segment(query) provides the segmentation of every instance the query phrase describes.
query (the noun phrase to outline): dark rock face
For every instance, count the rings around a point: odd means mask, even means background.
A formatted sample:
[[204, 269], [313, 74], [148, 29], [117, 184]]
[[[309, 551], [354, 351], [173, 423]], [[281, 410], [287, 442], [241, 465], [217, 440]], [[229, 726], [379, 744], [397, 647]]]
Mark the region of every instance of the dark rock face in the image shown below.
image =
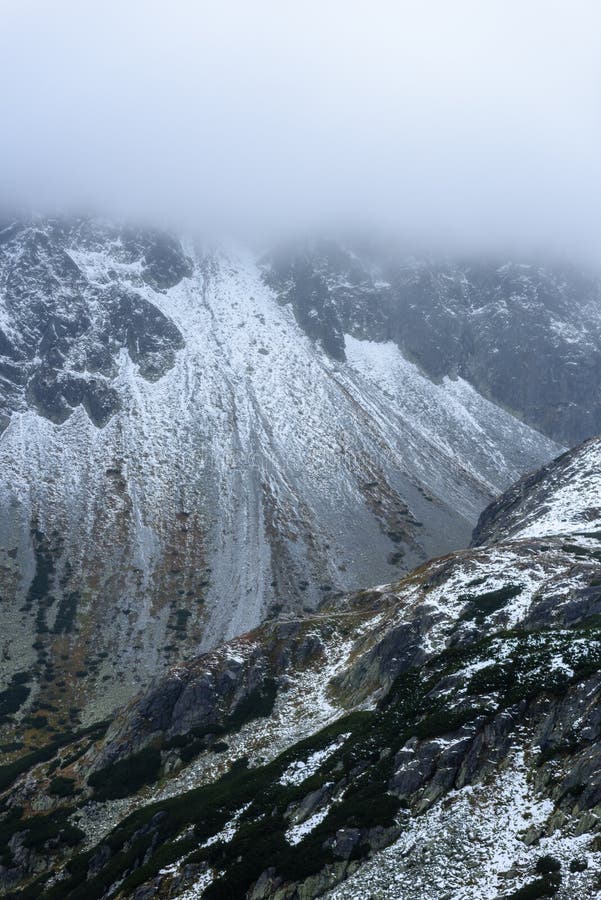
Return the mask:
[[237, 727], [248, 718], [267, 713], [280, 685], [285, 687], [286, 673], [323, 660], [323, 644], [315, 632], [307, 633], [307, 625], [301, 622], [266, 624], [249, 638], [259, 637], [251, 646], [250, 652], [238, 653], [236, 647], [229, 653], [227, 645], [193, 662], [179, 667], [177, 672], [156, 680], [154, 685], [132, 703], [124, 720], [118, 718], [111, 727], [104, 752], [94, 765], [98, 768], [115, 759], [121, 759], [157, 741], [176, 739], [180, 736], [204, 732], [217, 734]]
[[[601, 289], [599, 280], [566, 266], [463, 260], [418, 260], [373, 247], [345, 248], [339, 243], [322, 241], [303, 248], [298, 246], [275, 252], [264, 260], [264, 280], [278, 292], [281, 303], [290, 304], [301, 328], [335, 360], [345, 360], [344, 332], [359, 338], [394, 342], [432, 378], [460, 375], [482, 393], [559, 442], [572, 443], [601, 429], [601, 404], [596, 387], [601, 380]], [[173, 364], [173, 352], [183, 344], [180, 332], [159, 310], [134, 292], [110, 284], [92, 283], [78, 267], [71, 247], [99, 253], [108, 251], [122, 266], [139, 266], [140, 277], [157, 291], [165, 291], [192, 274], [192, 264], [175, 238], [157, 231], [113, 226], [87, 220], [68, 222], [46, 220], [35, 225], [14, 223], [0, 231], [0, 288], [5, 296], [9, 321], [0, 323], [0, 415], [2, 423], [29, 398], [42, 414], [57, 422], [65, 421], [74, 405], [82, 404], [100, 427], [119, 406], [113, 384], [120, 347], [127, 347], [143, 376], [155, 380]], [[102, 307], [101, 322], [95, 313]]]
[[144, 276], [146, 280], [159, 290], [165, 290], [176, 285], [185, 277], [191, 277], [193, 268], [189, 260], [183, 255], [181, 247], [175, 239], [163, 233], [150, 233], [144, 258]]
[[141, 261], [143, 276], [156, 287], [171, 286], [191, 273], [190, 265], [176, 241], [164, 235], [98, 227], [92, 229], [90, 222], [67, 223], [46, 220], [37, 226], [14, 224], [0, 233], [0, 286], [7, 318], [0, 326], [0, 424], [7, 426], [11, 413], [32, 404], [42, 416], [62, 424], [80, 404], [98, 427], [102, 427], [119, 408], [119, 395], [115, 387], [120, 349], [126, 347], [144, 379], [156, 380], [173, 365], [175, 352], [184, 342], [178, 328], [149, 301], [124, 287], [94, 282], [81, 271], [74, 259], [73, 248], [84, 247], [100, 253], [118, 244], [118, 260], [124, 265], [134, 265]]
[[562, 443], [573, 443], [601, 430], [601, 402], [597, 389], [601, 379], [601, 283], [598, 277], [588, 276], [568, 266], [506, 263], [499, 261], [404, 259], [402, 255], [364, 247], [346, 249], [328, 241], [302, 248], [285, 249], [264, 260], [266, 281], [278, 291], [282, 302], [291, 304], [300, 325], [336, 359], [344, 359], [343, 333], [378, 341], [393, 341], [432, 378], [460, 375], [483, 394], [522, 417], [526, 422]]
[[269, 285], [280, 292], [282, 302], [291, 303], [297, 321], [310, 338], [320, 342], [324, 350], [334, 359], [344, 360], [344, 338], [341, 319], [334, 299], [331, 295], [325, 274], [316, 268], [314, 260], [307, 256], [294, 256], [290, 260], [277, 258], [272, 268], [266, 270], [265, 279]]

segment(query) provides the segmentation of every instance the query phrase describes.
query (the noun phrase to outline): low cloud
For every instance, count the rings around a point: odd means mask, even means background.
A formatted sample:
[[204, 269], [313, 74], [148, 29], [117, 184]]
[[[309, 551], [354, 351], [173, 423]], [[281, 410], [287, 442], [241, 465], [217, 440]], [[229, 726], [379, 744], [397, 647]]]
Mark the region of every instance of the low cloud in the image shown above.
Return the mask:
[[0, 123], [0, 186], [5, 204], [42, 210], [95, 208], [108, 215], [142, 217], [177, 226], [268, 234], [310, 227], [375, 227], [417, 239], [490, 247], [506, 244], [555, 250], [601, 262], [601, 8], [595, 0], [524, 0], [387, 2], [355, 0], [301, 3], [185, 0], [105, 0], [104, 4], [71, 0], [4, 0], [0, 4]]

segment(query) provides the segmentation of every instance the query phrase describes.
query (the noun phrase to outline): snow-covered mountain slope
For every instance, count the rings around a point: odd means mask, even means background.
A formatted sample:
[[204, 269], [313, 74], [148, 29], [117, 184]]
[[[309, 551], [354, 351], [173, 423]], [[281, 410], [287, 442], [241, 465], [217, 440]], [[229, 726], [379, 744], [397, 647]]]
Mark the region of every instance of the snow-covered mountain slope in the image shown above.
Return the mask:
[[294, 309], [271, 287], [265, 270], [248, 251], [230, 247], [210, 252], [157, 232], [129, 229], [95, 221], [52, 221], [10, 225], [0, 233], [0, 335], [3, 431], [0, 438], [0, 546], [2, 647], [6, 684], [18, 679], [25, 702], [7, 701], [5, 721], [34, 725], [42, 714], [57, 729], [106, 714], [166, 666], [250, 628], [281, 609], [314, 608], [322, 599], [409, 569], [433, 555], [464, 545], [482, 507], [515, 478], [557, 454], [558, 446], [487, 399], [461, 378], [431, 380], [391, 342], [346, 335], [344, 359], [336, 359], [298, 323]]
[[[547, 897], [591, 899], [598, 895], [601, 828], [601, 543], [598, 532], [583, 533], [579, 527], [591, 498], [577, 488], [583, 476], [601, 486], [601, 466], [593, 462], [601, 437], [542, 470], [537, 476], [542, 505], [523, 495], [529, 525], [539, 520], [541, 536], [516, 538], [453, 553], [425, 564], [398, 582], [328, 601], [312, 614], [282, 617], [173, 669], [97, 731], [67, 736], [0, 771], [5, 791], [0, 825], [11, 839], [0, 872], [4, 886], [22, 900], [33, 898], [227, 898], [412, 897], [417, 890], [424, 900]], [[568, 533], [545, 532], [546, 498], [557, 489], [554, 470], [564, 465], [563, 490], [571, 486], [570, 515], [578, 530]], [[513, 489], [506, 493], [508, 519], [520, 518], [520, 499]]]
[[536, 473], [524, 477], [484, 511], [474, 532], [473, 541], [477, 545], [510, 538], [517, 539], [553, 535], [588, 534], [596, 538], [595, 532], [601, 533], [601, 485], [598, 477], [601, 466], [601, 444], [597, 438], [593, 438], [563, 455]]
[[601, 431], [601, 399], [597, 388], [601, 380], [601, 280], [598, 272], [584, 273], [569, 265], [529, 260], [436, 258], [415, 257], [381, 241], [312, 241], [300, 247], [297, 243], [265, 255], [265, 276], [283, 302], [289, 304], [303, 330], [320, 341], [334, 359], [345, 359], [344, 334], [381, 341], [393, 341], [433, 379], [459, 375], [480, 392], [563, 444], [571, 445]]

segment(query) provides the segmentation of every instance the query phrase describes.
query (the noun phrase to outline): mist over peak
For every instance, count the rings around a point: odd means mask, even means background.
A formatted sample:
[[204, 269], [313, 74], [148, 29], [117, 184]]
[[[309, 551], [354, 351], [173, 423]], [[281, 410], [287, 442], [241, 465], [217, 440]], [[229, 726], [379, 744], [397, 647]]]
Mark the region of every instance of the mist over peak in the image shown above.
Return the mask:
[[572, 3], [440, 3], [329, 3], [325, 9], [312, 0], [297, 9], [265, 0], [251, 6], [232, 0], [217, 6], [187, 2], [109, 2], [93, 8], [65, 0], [49, 5], [34, 1], [4, 3], [0, 50], [4, 89], [1, 98], [0, 188], [5, 205], [44, 211], [92, 209], [113, 217], [146, 219], [161, 225], [269, 237], [300, 229], [377, 228], [417, 240], [472, 248], [541, 247], [598, 261], [601, 207], [599, 7], [589, 0]]
[[182, 0], [0, 0], [0, 836], [0, 896], [34, 900], [357, 898], [598, 897], [601, 808], [601, 76], [601, 5], [590, 0], [306, 0], [302, 3]]

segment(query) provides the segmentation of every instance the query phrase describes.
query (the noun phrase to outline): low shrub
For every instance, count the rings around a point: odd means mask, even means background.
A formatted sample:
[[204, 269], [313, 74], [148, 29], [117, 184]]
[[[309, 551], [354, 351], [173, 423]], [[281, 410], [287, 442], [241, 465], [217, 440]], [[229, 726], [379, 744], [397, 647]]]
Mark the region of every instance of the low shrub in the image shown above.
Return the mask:
[[161, 758], [159, 750], [155, 748], [147, 748], [127, 758], [109, 765], [91, 774], [87, 782], [94, 790], [94, 799], [99, 800], [115, 799], [125, 797], [137, 792], [140, 788], [157, 780], [161, 766]]
[[59, 775], [51, 781], [48, 787], [48, 793], [60, 797], [72, 796], [75, 791], [75, 781], [74, 779]]

